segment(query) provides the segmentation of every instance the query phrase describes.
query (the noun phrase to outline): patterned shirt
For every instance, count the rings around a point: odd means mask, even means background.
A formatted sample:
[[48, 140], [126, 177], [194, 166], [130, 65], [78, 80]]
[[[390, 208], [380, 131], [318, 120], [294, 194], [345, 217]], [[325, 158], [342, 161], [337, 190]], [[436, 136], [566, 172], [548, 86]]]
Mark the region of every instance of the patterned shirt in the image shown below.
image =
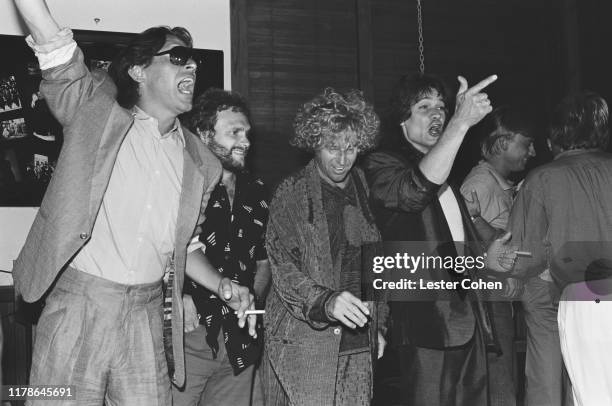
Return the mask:
[[[248, 174], [242, 173], [236, 176], [235, 194], [232, 208], [225, 186], [221, 181], [213, 191], [205, 212], [205, 220], [202, 226], [202, 232], [199, 237], [208, 260], [226, 277], [239, 284], [252, 289], [256, 270], [256, 262], [267, 259], [264, 243], [266, 226], [268, 218], [268, 198], [265, 186], [259, 179], [253, 179]], [[201, 317], [200, 321], [207, 329], [207, 342], [216, 356], [219, 346], [217, 339], [221, 326], [229, 359], [236, 375], [257, 361], [261, 352], [261, 345], [250, 337], [246, 328], [239, 329], [234, 311], [227, 306], [213, 293], [186, 277], [184, 292], [192, 296], [197, 310]], [[257, 336], [262, 336], [260, 331]]]

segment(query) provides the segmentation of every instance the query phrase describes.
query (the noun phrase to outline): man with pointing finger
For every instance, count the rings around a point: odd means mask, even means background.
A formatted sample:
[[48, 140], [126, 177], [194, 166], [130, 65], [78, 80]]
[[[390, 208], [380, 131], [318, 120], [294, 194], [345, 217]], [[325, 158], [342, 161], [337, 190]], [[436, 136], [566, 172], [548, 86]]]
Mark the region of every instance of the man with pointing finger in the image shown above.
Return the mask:
[[[403, 76], [394, 90], [384, 135], [387, 148], [369, 155], [363, 164], [371, 190], [371, 205], [384, 241], [407, 241], [420, 242], [434, 249], [428, 255], [450, 256], [477, 255], [481, 253], [468, 252], [463, 243], [477, 241], [477, 235], [460, 193], [448, 185], [447, 180], [457, 153], [469, 128], [476, 124], [492, 110], [491, 103], [483, 90], [498, 78], [494, 74], [470, 88], [466, 80], [459, 75], [460, 86], [456, 98], [455, 112], [447, 122], [447, 97], [444, 84], [437, 78], [429, 75]], [[418, 301], [411, 297], [390, 304], [392, 327], [390, 343], [400, 373], [397, 399], [377, 399], [386, 404], [421, 405], [488, 405], [486, 351], [484, 346], [495, 343], [487, 311], [478, 296], [458, 290], [450, 292], [444, 300], [439, 296]], [[493, 269], [513, 259], [498, 260], [501, 249], [501, 239], [492, 243], [488, 250], [486, 266]], [[471, 278], [470, 274], [458, 275], [452, 270], [448, 272], [424, 271], [431, 280], [453, 280], [457, 278]]]

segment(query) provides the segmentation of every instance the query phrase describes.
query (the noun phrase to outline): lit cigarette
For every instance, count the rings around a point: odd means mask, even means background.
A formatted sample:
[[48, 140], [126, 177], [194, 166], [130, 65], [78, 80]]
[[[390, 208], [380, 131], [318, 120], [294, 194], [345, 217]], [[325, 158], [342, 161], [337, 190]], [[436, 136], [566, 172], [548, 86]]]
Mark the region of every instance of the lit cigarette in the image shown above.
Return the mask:
[[[246, 315], [252, 315], [265, 314], [265, 310], [247, 310], [243, 313]], [[237, 313], [237, 311], [234, 312]]]
[[532, 253], [531, 252], [523, 251], [515, 251], [514, 253], [518, 256], [532, 257]]

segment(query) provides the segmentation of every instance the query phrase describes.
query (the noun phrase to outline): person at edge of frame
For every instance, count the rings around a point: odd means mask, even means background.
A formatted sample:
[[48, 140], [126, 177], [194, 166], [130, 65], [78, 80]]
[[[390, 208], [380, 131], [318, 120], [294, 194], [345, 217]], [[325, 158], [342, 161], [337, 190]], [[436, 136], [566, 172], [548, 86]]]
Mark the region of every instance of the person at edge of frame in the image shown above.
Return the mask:
[[[191, 37], [185, 28], [154, 27], [139, 34], [113, 62], [110, 79], [104, 72], [89, 72], [70, 29], [58, 26], [43, 0], [14, 0], [31, 34], [27, 40], [38, 58], [42, 72], [41, 91], [64, 130], [64, 144], [56, 170], [13, 270], [16, 289], [28, 303], [45, 296], [46, 303], [37, 325], [29, 385], [73, 385], [78, 391], [78, 404], [171, 405], [171, 378], [178, 386], [184, 383], [182, 285], [185, 273], [222, 296], [238, 313], [240, 325], [246, 324], [245, 309], [255, 307], [249, 290], [221, 277], [212, 266], [199, 267], [188, 264], [187, 246], [198, 223], [198, 218], [221, 174], [221, 166], [213, 154], [177, 120], [178, 115], [191, 109], [197, 65], [191, 55]], [[172, 354], [164, 351], [162, 278], [167, 272], [173, 275], [171, 306]], [[27, 405], [45, 404], [45, 399], [27, 399]], [[255, 334], [255, 317], [248, 320], [251, 333]], [[56, 404], [72, 404], [72, 399], [60, 399]]]
[[[601, 96], [588, 90], [567, 95], [553, 111], [547, 142], [554, 160], [530, 171], [515, 200], [507, 228], [513, 232], [512, 243], [532, 255], [519, 257], [509, 276], [528, 280], [537, 279], [542, 301], [547, 300], [546, 324], [548, 335], [540, 334], [537, 350], [538, 362], [533, 368], [544, 368], [551, 375], [541, 377], [540, 387], [550, 384], [534, 404], [573, 404], [577, 406], [612, 404], [612, 375], [610, 369], [611, 320], [612, 290], [612, 204], [612, 154], [605, 152], [610, 140], [608, 104]], [[572, 396], [566, 396], [568, 389], [561, 380], [563, 364], [566, 368], [571, 384]], [[543, 358], [552, 351], [561, 352], [562, 360], [554, 357]]]

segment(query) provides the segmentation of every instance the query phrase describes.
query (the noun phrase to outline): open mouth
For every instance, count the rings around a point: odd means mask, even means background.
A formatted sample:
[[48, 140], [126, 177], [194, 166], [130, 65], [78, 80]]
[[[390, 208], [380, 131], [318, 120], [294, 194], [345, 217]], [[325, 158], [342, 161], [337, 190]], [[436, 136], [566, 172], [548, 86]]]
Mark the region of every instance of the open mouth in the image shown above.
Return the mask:
[[195, 84], [195, 80], [191, 77], [188, 77], [183, 79], [178, 83], [177, 87], [179, 92], [183, 94], [192, 95], [193, 95], [194, 88]]
[[442, 122], [438, 121], [434, 121], [428, 130], [429, 135], [434, 137], [438, 137], [442, 134], [443, 126]]
[[244, 148], [233, 148], [232, 151], [232, 153], [240, 156], [246, 156], [248, 150]]

